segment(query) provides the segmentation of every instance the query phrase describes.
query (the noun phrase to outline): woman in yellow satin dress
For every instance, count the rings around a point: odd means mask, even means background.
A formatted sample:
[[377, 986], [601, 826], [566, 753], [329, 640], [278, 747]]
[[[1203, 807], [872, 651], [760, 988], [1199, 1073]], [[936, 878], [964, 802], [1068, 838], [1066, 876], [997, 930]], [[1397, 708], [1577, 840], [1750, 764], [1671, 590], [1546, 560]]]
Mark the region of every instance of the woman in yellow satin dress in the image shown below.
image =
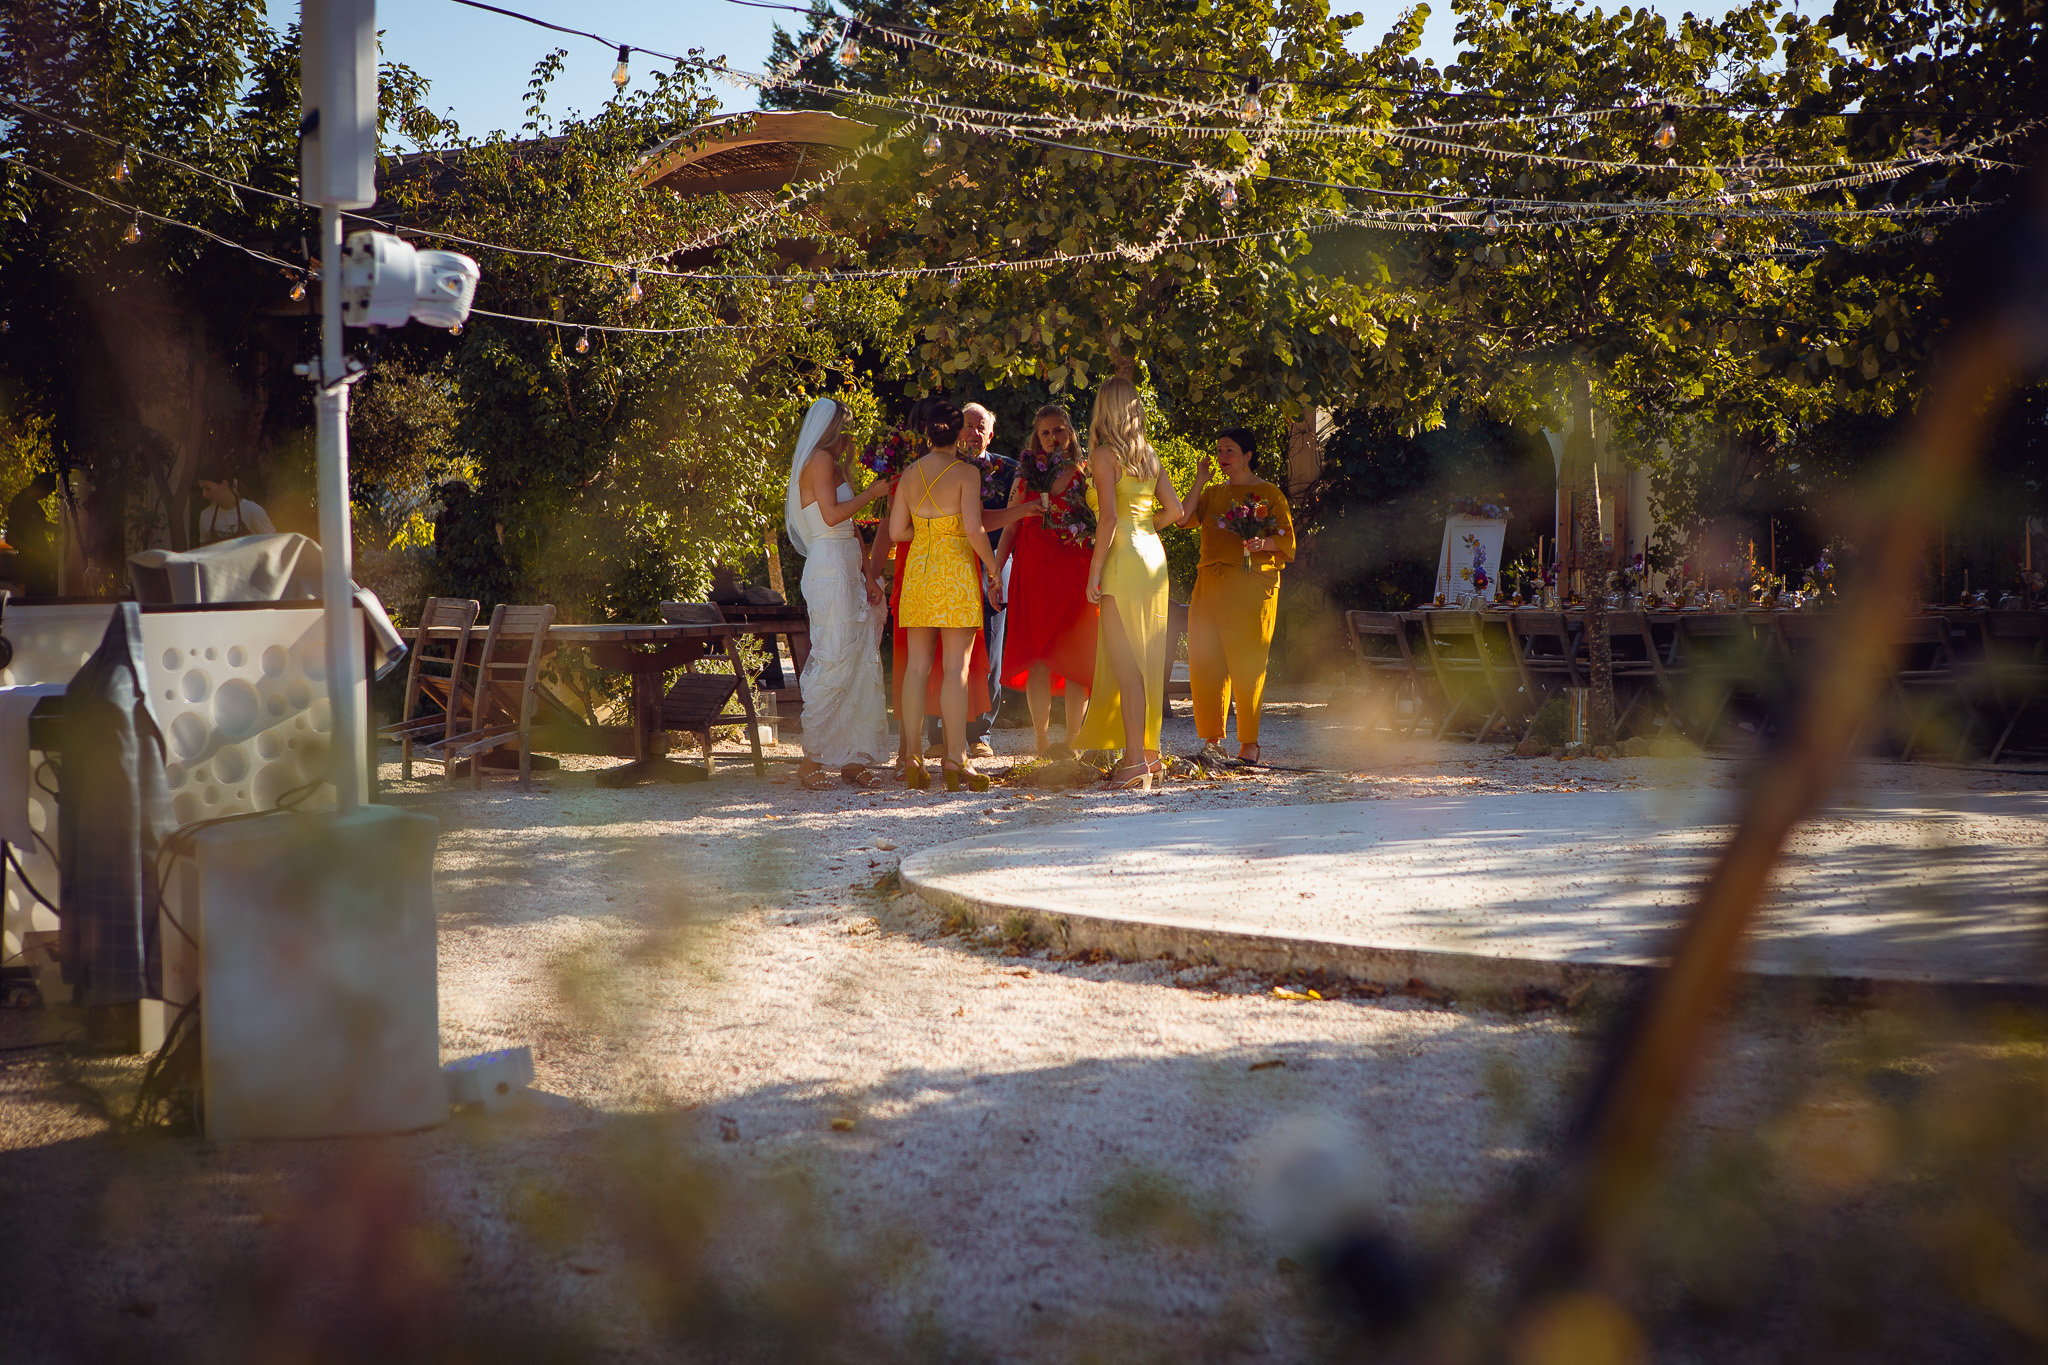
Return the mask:
[[[908, 635], [903, 676], [899, 679], [900, 717], [922, 717], [934, 652], [941, 653], [940, 707], [946, 743], [942, 765], [948, 790], [988, 790], [989, 779], [967, 767], [968, 672], [972, 645], [981, 634], [984, 575], [989, 601], [1000, 609], [1003, 597], [993, 551], [983, 526], [980, 468], [955, 457], [964, 418], [959, 407], [939, 399], [926, 411], [924, 428], [933, 448], [904, 470], [891, 506], [890, 533], [894, 542], [910, 541], [896, 618]], [[930, 785], [915, 744], [906, 750], [915, 766], [906, 775], [909, 786], [922, 789]]]
[[[1296, 544], [1289, 506], [1280, 488], [1256, 476], [1256, 437], [1247, 429], [1231, 428], [1218, 433], [1217, 456], [1225, 482], [1211, 487], [1212, 465], [1206, 457], [1201, 461], [1181, 525], [1200, 527], [1201, 551], [1188, 623], [1190, 684], [1197, 732], [1204, 744], [1199, 758], [1213, 765], [1227, 761], [1221, 747], [1229, 708], [1235, 694], [1240, 763], [1259, 763], [1260, 709], [1277, 612], [1281, 568], [1295, 557]], [[1277, 525], [1274, 535], [1243, 539], [1218, 523], [1235, 504], [1262, 500]]]
[[1097, 509], [1098, 529], [1088, 577], [1087, 598], [1100, 606], [1094, 689], [1075, 749], [1107, 749], [1122, 744], [1122, 762], [1111, 771], [1109, 781], [1118, 787], [1149, 789], [1154, 776], [1164, 773], [1159, 751], [1167, 661], [1168, 581], [1165, 553], [1156, 531], [1183, 518], [1182, 504], [1146, 436], [1142, 401], [1133, 382], [1114, 376], [1098, 392], [1090, 422], [1090, 501]]

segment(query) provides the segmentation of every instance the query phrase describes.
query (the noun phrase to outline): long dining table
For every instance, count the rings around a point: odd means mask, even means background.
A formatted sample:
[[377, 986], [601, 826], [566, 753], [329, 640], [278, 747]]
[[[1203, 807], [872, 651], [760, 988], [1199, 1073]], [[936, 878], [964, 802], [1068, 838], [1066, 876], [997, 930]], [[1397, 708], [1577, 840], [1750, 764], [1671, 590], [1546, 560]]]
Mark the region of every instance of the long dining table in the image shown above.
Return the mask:
[[[603, 787], [623, 787], [658, 782], [700, 782], [706, 775], [706, 767], [675, 761], [658, 752], [656, 736], [661, 733], [661, 683], [664, 673], [712, 656], [726, 661], [743, 683], [738, 689], [756, 775], [765, 775], [766, 763], [751, 691], [743, 682], [744, 667], [733, 642], [743, 636], [770, 638], [780, 629], [775, 622], [669, 623], [631, 623], [551, 624], [543, 647], [548, 653], [563, 648], [582, 648], [596, 669], [628, 677], [631, 720], [627, 727], [588, 723], [535, 725], [534, 748], [547, 753], [615, 753], [632, 758], [630, 763], [598, 773], [595, 783]], [[429, 631], [428, 639], [454, 641], [460, 633], [455, 629], [443, 627]], [[472, 650], [480, 652], [485, 632], [479, 627], [471, 632]], [[420, 632], [408, 629], [401, 634], [413, 641]], [[552, 709], [566, 713], [569, 709], [557, 701]]]

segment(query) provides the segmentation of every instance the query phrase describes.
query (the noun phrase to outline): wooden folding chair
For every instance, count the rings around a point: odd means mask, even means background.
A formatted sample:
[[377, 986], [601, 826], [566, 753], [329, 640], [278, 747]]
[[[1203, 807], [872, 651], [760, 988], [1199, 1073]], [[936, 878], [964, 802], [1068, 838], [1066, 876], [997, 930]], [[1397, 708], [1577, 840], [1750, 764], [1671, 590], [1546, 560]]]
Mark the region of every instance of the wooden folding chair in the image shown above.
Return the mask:
[[1534, 707], [1550, 696], [1587, 686], [1586, 677], [1577, 657], [1578, 644], [1564, 612], [1519, 610], [1510, 613], [1508, 625], [1514, 647], [1514, 665]]
[[[729, 638], [707, 651], [706, 657], [723, 657], [729, 666], [728, 674], [697, 673], [694, 662], [684, 665], [684, 672], [660, 699], [659, 712], [661, 729], [692, 734], [700, 740], [706, 774], [715, 770], [712, 756], [715, 729], [723, 725], [743, 724], [747, 731], [757, 775], [765, 775], [765, 761], [760, 742], [760, 729], [750, 691], [743, 687], [744, 676], [741, 658], [733, 640]], [[724, 624], [724, 613], [718, 604], [666, 602], [659, 604], [663, 622], [673, 624]], [[737, 694], [742, 706], [739, 714], [727, 714], [727, 707]]]
[[1958, 754], [1968, 742], [1971, 726], [1955, 663], [1949, 622], [1943, 616], [1917, 616], [1900, 621], [1893, 637], [1896, 661], [1891, 678], [1893, 693], [1900, 706], [1907, 731], [1901, 757], [1910, 759], [1921, 733], [1943, 701], [1953, 701], [1963, 714], [1963, 729], [1958, 741]]
[[[430, 598], [425, 603], [409, 661], [401, 720], [380, 728], [379, 735], [400, 740], [403, 778], [411, 780], [414, 740], [439, 730], [443, 740], [455, 734], [465, 694], [460, 678], [467, 659], [472, 629], [481, 609], [474, 599]], [[452, 641], [431, 639], [429, 632], [450, 629], [458, 631]], [[439, 710], [437, 715], [421, 716], [417, 710], [423, 700]], [[445, 655], [435, 651], [441, 645], [452, 646]]]
[[1427, 613], [1424, 620], [1426, 642], [1433, 669], [1446, 699], [1445, 714], [1433, 737], [1442, 739], [1467, 712], [1484, 709], [1484, 717], [1471, 737], [1474, 743], [1482, 741], [1502, 719], [1506, 703], [1482, 634], [1482, 626], [1477, 613], [1469, 611], [1435, 610]]
[[[1667, 657], [1667, 679], [1676, 695], [1684, 729], [1702, 746], [1710, 745], [1738, 697], [1748, 696], [1753, 702], [1767, 695], [1767, 660], [1776, 632], [1761, 642], [1749, 620], [1727, 613], [1678, 613], [1673, 616], [1674, 637]], [[1784, 647], [1779, 645], [1776, 652], [1783, 656]]]
[[540, 663], [555, 610], [552, 605], [501, 605], [495, 607], [476, 666], [471, 727], [420, 748], [423, 756], [440, 760], [451, 782], [461, 761], [470, 761], [473, 788], [482, 788], [482, 754], [513, 742], [519, 747], [519, 789], [531, 789], [531, 732]]
[[2003, 725], [1989, 753], [1989, 762], [1997, 762], [2023, 716], [2048, 689], [2048, 613], [2023, 610], [1997, 610], [1983, 613], [1984, 651], [1972, 683], [1974, 692], [1988, 700]]
[[[1372, 708], [1367, 714], [1367, 729], [1384, 710], [1389, 730], [1406, 737], [1420, 724], [1424, 711], [1423, 690], [1425, 673], [1410, 644], [1407, 623], [1399, 613], [1352, 610], [1345, 613], [1347, 633], [1373, 699]], [[1401, 727], [1400, 707], [1405, 695], [1411, 708], [1406, 728]]]
[[1606, 615], [1610, 652], [1611, 675], [1619, 691], [1626, 691], [1626, 701], [1616, 718], [1616, 732], [1623, 730], [1639, 706], [1652, 699], [1661, 702], [1674, 719], [1681, 715], [1671, 688], [1664, 659], [1645, 613], [1637, 611], [1608, 611]]

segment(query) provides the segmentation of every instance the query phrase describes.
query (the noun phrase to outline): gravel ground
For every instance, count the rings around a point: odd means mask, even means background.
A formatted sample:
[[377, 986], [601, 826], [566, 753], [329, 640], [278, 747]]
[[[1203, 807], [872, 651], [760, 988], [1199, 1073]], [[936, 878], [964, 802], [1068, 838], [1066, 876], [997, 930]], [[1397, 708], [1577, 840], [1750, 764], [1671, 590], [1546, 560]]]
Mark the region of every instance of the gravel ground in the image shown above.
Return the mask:
[[[13, 1225], [0, 1326], [13, 1361], [107, 1358], [674, 1359], [743, 1346], [763, 1359], [1300, 1360], [1315, 1331], [1291, 1262], [1304, 1227], [1271, 1219], [1253, 1193], [1259, 1169], [1302, 1123], [1334, 1125], [1370, 1156], [1365, 1182], [1400, 1237], [1428, 1240], [1544, 1143], [1591, 1050], [1569, 1017], [1498, 1013], [1421, 998], [1287, 1000], [1266, 980], [1167, 963], [1061, 962], [987, 934], [959, 935], [894, 885], [903, 854], [969, 834], [1112, 813], [1474, 791], [1556, 792], [1736, 782], [1724, 760], [1517, 761], [1475, 746], [1376, 743], [1324, 694], [1297, 693], [1269, 706], [1266, 756], [1278, 770], [1136, 794], [801, 792], [786, 761], [764, 781], [730, 758], [710, 784], [602, 791], [578, 758], [522, 794], [495, 776], [481, 793], [384, 771], [386, 799], [440, 818], [442, 1044], [445, 1056], [530, 1044], [541, 1088], [565, 1101], [380, 1141], [222, 1144], [115, 1132], [104, 1116], [136, 1082], [136, 1066], [59, 1047], [0, 1053], [0, 1201]], [[1826, 1029], [1760, 1017], [1732, 1028], [1693, 1134], [1749, 1124]], [[1870, 764], [1860, 780], [1891, 789], [2039, 787], [2036, 775]], [[33, 1043], [70, 1023], [42, 1013], [0, 1019], [0, 1044]], [[1185, 702], [1167, 728], [1169, 750], [1195, 747]], [[999, 750], [1029, 748], [1028, 729], [997, 732]]]

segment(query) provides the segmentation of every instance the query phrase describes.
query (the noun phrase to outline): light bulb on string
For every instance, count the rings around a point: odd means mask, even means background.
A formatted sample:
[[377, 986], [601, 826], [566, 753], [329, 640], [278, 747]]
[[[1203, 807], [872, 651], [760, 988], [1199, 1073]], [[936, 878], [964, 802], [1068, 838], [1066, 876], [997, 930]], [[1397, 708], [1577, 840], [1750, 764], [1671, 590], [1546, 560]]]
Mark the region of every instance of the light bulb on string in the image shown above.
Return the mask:
[[139, 214], [132, 217], [130, 223], [123, 234], [123, 241], [130, 244], [139, 242], [142, 236], [142, 231]]
[[1220, 203], [1226, 209], [1234, 208], [1239, 200], [1238, 192], [1234, 183], [1226, 183], [1223, 187], [1220, 194]]
[[629, 67], [630, 45], [621, 44], [617, 51], [617, 63], [611, 75], [611, 80], [617, 91], [622, 93], [630, 78]]
[[449, 328], [449, 332], [451, 336], [458, 336], [462, 334], [463, 330], [463, 324], [457, 323]]
[[1727, 238], [1725, 227], [1721, 221], [1717, 220], [1708, 240], [1710, 246], [1717, 249], [1725, 245]]
[[116, 184], [126, 184], [131, 176], [129, 160], [131, 148], [125, 143], [116, 162], [109, 172], [109, 179]]
[[1247, 78], [1245, 95], [1241, 105], [1241, 116], [1247, 120], [1255, 120], [1263, 114], [1263, 106], [1259, 96], [1260, 86], [1260, 78], [1254, 75]]
[[590, 348], [590, 342], [588, 330], [584, 329], [580, 334], [574, 348], [578, 354], [587, 354]]
[[934, 130], [923, 143], [923, 153], [930, 158], [935, 158], [940, 155], [943, 149], [942, 139], [938, 133]]
[[1489, 235], [1497, 235], [1502, 229], [1502, 222], [1496, 214], [1489, 212], [1483, 221], [1483, 229]]
[[295, 302], [304, 300], [307, 294], [306, 278], [302, 275], [295, 278], [289, 293], [290, 299]]
[[857, 34], [857, 25], [850, 23], [845, 28], [844, 39], [839, 52], [839, 59], [842, 65], [853, 65], [858, 63], [861, 57], [861, 46]]
[[1660, 149], [1667, 149], [1674, 145], [1677, 139], [1677, 129], [1676, 124], [1677, 110], [1673, 107], [1667, 105], [1663, 111], [1663, 117], [1652, 138], [1654, 145]]
[[801, 301], [801, 310], [807, 312], [815, 311], [816, 301], [815, 291], [807, 290]]
[[644, 298], [644, 290], [640, 280], [640, 270], [636, 267], [631, 270], [629, 278], [629, 285], [626, 295], [626, 301], [630, 304], [639, 304]]

